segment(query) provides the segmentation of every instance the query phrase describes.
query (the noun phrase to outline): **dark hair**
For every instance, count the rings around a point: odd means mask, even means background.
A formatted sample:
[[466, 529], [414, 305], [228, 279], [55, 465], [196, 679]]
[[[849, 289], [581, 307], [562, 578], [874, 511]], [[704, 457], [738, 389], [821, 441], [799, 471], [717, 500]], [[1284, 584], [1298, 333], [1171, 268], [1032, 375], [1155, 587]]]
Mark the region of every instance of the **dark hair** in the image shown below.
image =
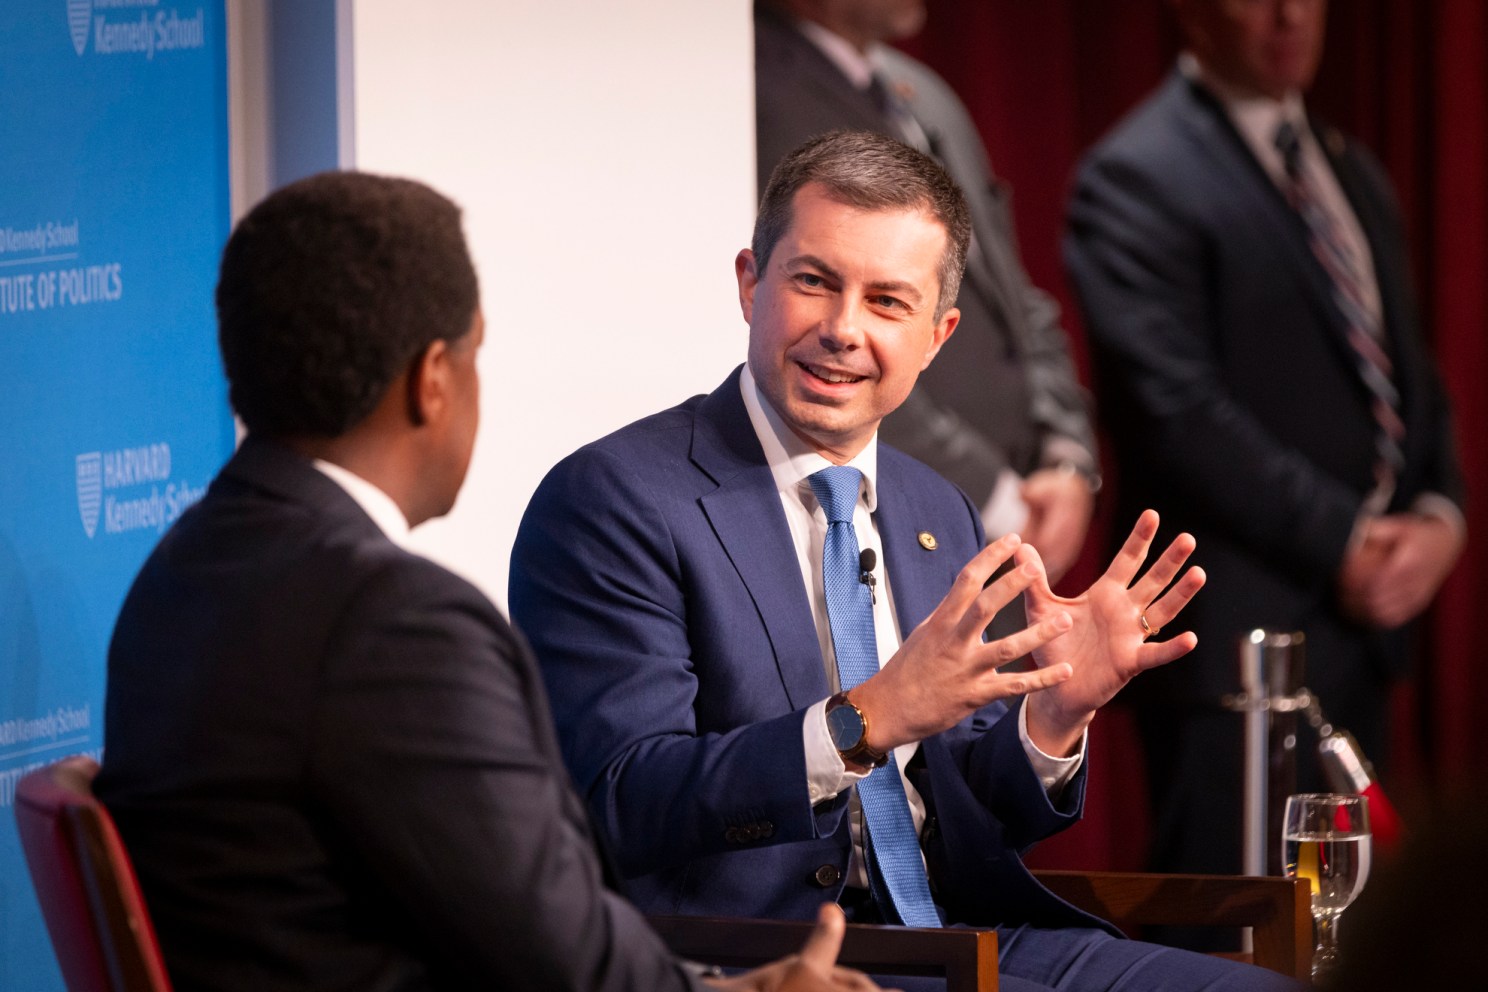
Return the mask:
[[890, 208], [926, 210], [947, 229], [947, 245], [939, 269], [940, 291], [935, 314], [937, 321], [956, 301], [971, 236], [970, 216], [962, 191], [939, 164], [917, 150], [885, 136], [868, 131], [834, 131], [808, 141], [787, 155], [773, 171], [762, 198], [751, 244], [757, 272], [762, 274], [776, 245], [791, 224], [793, 198], [800, 189], [811, 182], [821, 185], [831, 199], [853, 207], [874, 210]]
[[394, 379], [435, 339], [456, 340], [468, 332], [478, 303], [477, 281], [461, 228], [459, 207], [419, 182], [354, 172], [327, 172], [295, 182], [269, 195], [240, 221], [224, 248], [216, 294], [220, 346], [233, 407], [251, 433], [338, 437], [372, 412]]

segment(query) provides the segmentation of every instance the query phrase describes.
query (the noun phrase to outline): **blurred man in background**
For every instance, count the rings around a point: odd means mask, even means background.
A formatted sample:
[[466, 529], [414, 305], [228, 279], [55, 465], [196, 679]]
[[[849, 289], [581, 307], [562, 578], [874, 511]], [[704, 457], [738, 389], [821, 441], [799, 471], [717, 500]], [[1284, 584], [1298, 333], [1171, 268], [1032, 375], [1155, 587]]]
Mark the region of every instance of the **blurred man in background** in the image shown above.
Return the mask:
[[[1406, 246], [1391, 190], [1378, 162], [1336, 130], [1308, 116], [1303, 99], [1322, 54], [1325, 0], [1174, 0], [1188, 48], [1170, 79], [1093, 150], [1081, 165], [1068, 216], [1067, 262], [1082, 302], [1105, 416], [1119, 458], [1121, 506], [1159, 506], [1167, 524], [1196, 534], [1211, 588], [1189, 613], [1200, 645], [1189, 662], [1157, 673], [1134, 687], [1155, 809], [1154, 867], [1165, 870], [1234, 872], [1240, 869], [1241, 718], [1219, 705], [1237, 686], [1237, 640], [1256, 627], [1306, 633], [1306, 681], [1333, 722], [1350, 729], [1377, 764], [1386, 759], [1388, 690], [1408, 668], [1408, 623], [1425, 609], [1457, 559], [1465, 538], [1458, 464], [1444, 393], [1420, 332], [1409, 283]], [[1322, 787], [1311, 740], [1302, 740], [1298, 789]]]

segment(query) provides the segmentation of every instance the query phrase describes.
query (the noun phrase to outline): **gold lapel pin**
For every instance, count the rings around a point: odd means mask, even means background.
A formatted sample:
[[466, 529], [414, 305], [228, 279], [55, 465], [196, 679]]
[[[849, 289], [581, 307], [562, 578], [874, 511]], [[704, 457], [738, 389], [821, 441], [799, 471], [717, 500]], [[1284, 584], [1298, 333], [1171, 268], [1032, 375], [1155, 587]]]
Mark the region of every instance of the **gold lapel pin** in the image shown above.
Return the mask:
[[926, 550], [933, 551], [938, 548], [938, 542], [935, 536], [929, 531], [920, 531], [917, 536], [920, 545]]

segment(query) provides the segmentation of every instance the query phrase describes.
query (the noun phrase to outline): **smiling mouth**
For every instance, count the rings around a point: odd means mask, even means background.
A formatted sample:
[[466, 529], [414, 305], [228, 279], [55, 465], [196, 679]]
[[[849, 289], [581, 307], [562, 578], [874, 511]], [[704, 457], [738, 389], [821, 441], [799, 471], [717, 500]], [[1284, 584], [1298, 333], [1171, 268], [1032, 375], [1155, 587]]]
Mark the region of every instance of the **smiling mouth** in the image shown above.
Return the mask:
[[797, 365], [812, 376], [827, 383], [836, 384], [848, 384], [862, 381], [868, 377], [817, 366], [797, 361]]

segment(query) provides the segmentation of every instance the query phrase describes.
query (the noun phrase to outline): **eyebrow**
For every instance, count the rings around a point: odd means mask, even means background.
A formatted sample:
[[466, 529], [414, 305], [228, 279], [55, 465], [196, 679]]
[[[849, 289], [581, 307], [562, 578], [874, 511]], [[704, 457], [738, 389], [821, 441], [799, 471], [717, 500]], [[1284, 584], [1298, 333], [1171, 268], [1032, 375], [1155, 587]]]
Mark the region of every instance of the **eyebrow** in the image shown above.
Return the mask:
[[[869, 284], [869, 288], [875, 292], [904, 296], [911, 305], [917, 306], [923, 303], [923, 296], [912, 283], [890, 280], [888, 281], [876, 281]], [[810, 254], [802, 254], [785, 260], [784, 265], [787, 270], [803, 265], [817, 269], [825, 275], [839, 283], [843, 281], [840, 273], [834, 268], [818, 257]]]

